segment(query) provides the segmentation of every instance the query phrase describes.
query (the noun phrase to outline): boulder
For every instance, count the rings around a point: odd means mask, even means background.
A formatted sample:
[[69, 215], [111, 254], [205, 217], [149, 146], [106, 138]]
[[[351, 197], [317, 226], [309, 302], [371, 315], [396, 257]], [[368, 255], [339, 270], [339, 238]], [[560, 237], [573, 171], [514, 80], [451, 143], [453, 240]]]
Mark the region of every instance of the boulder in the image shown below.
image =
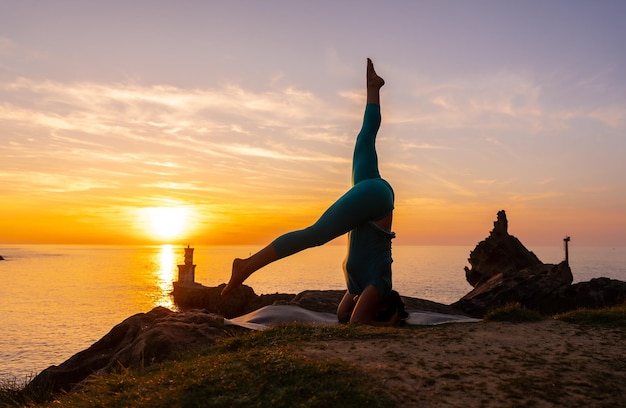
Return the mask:
[[511, 272], [516, 272], [522, 269], [533, 266], [542, 264], [535, 254], [530, 251], [515, 237], [508, 234], [508, 223], [505, 211], [503, 209], [497, 213], [497, 219], [494, 223], [494, 227], [488, 238], [478, 244], [471, 253], [468, 260], [472, 269], [465, 268], [467, 282], [474, 287], [487, 281], [494, 276], [502, 273]]
[[174, 289], [172, 293], [176, 305], [182, 310], [199, 309], [203, 309], [211, 313], [218, 314], [227, 318], [231, 318], [243, 315], [267, 305], [271, 305], [277, 302], [288, 302], [295, 296], [292, 294], [279, 294], [257, 295], [253, 289], [245, 284], [233, 290], [227, 297], [220, 297], [222, 289], [227, 285], [223, 284], [215, 287], [209, 287], [196, 283], [188, 284], [181, 284], [174, 281]]
[[289, 304], [297, 305], [303, 308], [317, 312], [332, 313], [336, 313], [339, 304], [344, 295], [345, 290], [306, 290], [292, 297], [288, 303]]
[[626, 301], [626, 282], [602, 278], [593, 279], [588, 282], [583, 282], [572, 285], [573, 275], [566, 260], [558, 264], [544, 264], [516, 238], [508, 234], [508, 222], [504, 211], [499, 211], [494, 227], [488, 238], [480, 242], [470, 254], [471, 269], [465, 268], [466, 279], [475, 288], [459, 300], [451, 305], [472, 316], [481, 317], [489, 310], [511, 303], [517, 303], [524, 307], [549, 315], [563, 312], [583, 307], [594, 308], [617, 305]]
[[573, 278], [569, 267], [566, 262], [555, 265], [549, 264], [534, 265], [517, 271], [509, 269], [505, 272], [496, 274], [486, 281], [478, 285], [458, 301], [452, 304], [453, 307], [460, 309], [472, 316], [481, 317], [489, 310], [511, 303], [518, 303], [524, 307], [546, 314], [552, 314], [560, 310], [564, 302], [563, 290], [571, 284]]
[[626, 300], [626, 282], [604, 277], [598, 277], [589, 281], [576, 283], [564, 289], [560, 295], [561, 299], [563, 299], [563, 303], [557, 312], [562, 312], [579, 308], [597, 308], [608, 307], [623, 304]]
[[223, 317], [201, 311], [191, 311], [178, 313], [162, 307], [157, 307], [147, 313], [140, 313], [130, 317], [117, 325], [106, 335], [87, 349], [76, 354], [58, 366], [52, 366], [44, 370], [29, 383], [29, 387], [40, 389], [50, 389], [54, 392], [68, 390], [94, 373], [108, 373], [124, 367], [146, 366], [164, 360], [172, 355], [198, 346], [211, 344], [218, 338], [226, 336]]

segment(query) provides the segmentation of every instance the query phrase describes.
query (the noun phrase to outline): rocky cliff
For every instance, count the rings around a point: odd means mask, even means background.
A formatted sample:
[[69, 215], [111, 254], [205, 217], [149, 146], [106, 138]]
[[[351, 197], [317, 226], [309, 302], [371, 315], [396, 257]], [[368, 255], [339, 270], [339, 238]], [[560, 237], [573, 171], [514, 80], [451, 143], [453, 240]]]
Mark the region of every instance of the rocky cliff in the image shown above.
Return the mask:
[[202, 311], [188, 311], [184, 313], [177, 313], [162, 307], [158, 307], [147, 313], [140, 313], [130, 317], [117, 325], [106, 335], [87, 349], [76, 354], [58, 366], [52, 366], [44, 370], [30, 382], [29, 387], [56, 391], [69, 389], [93, 374], [106, 374], [125, 367], [147, 366], [164, 360], [176, 353], [195, 347], [210, 344], [218, 338], [226, 336], [223, 317]]
[[491, 309], [511, 303], [517, 303], [524, 307], [547, 315], [559, 313], [582, 307], [595, 308], [617, 305], [626, 301], [626, 282], [604, 278], [594, 279], [588, 282], [583, 282], [572, 285], [573, 277], [570, 267], [565, 261], [558, 264], [544, 264], [516, 238], [508, 233], [508, 223], [505, 211], [499, 211], [493, 229], [485, 240], [480, 242], [470, 254], [469, 261], [471, 269], [465, 267], [466, 279], [475, 288], [452, 305], [470, 315], [480, 317]]

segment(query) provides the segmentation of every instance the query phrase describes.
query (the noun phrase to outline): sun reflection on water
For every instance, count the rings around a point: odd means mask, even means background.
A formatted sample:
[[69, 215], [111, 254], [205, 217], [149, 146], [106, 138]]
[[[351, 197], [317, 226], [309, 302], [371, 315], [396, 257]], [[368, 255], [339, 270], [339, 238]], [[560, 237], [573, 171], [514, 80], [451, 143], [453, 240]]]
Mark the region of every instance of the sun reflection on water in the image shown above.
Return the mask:
[[171, 283], [175, 280], [176, 258], [174, 249], [172, 245], [162, 245], [159, 252], [155, 255], [159, 258], [157, 262], [158, 268], [156, 279], [156, 284], [159, 290], [158, 291], [153, 298], [154, 307], [158, 306], [162, 306], [172, 310], [176, 310], [176, 306], [173, 301], [171, 294], [173, 288]]

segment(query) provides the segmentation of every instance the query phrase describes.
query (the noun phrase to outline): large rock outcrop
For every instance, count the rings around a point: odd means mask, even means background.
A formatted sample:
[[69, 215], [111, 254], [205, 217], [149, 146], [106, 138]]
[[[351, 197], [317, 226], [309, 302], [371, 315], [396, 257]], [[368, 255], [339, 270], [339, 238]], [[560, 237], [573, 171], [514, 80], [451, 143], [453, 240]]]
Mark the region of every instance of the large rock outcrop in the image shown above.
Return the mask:
[[546, 314], [552, 314], [559, 311], [563, 302], [562, 293], [563, 289], [569, 286], [572, 280], [571, 271], [567, 263], [563, 262], [557, 265], [547, 264], [534, 265], [517, 271], [511, 270], [496, 274], [486, 281], [479, 284], [471, 291], [452, 305], [462, 310], [472, 316], [480, 317], [485, 314], [488, 310], [512, 303], [518, 303], [527, 308]]
[[578, 308], [588, 308], [592, 309], [623, 304], [626, 300], [626, 282], [603, 277], [594, 278], [589, 281], [575, 283], [563, 289], [559, 295], [560, 301], [554, 313], [561, 312]]
[[126, 367], [146, 366], [166, 359], [176, 353], [203, 345], [211, 344], [218, 338], [225, 336], [223, 317], [201, 311], [192, 311], [178, 313], [162, 307], [158, 307], [147, 313], [140, 313], [130, 317], [117, 325], [106, 335], [87, 349], [76, 354], [58, 366], [52, 366], [44, 370], [30, 382], [29, 387], [40, 389], [50, 389], [54, 391], [67, 390], [95, 373], [108, 373]]
[[470, 254], [469, 261], [472, 269], [465, 267], [466, 279], [475, 288], [459, 300], [451, 305], [472, 316], [481, 317], [489, 310], [511, 303], [517, 303], [525, 307], [547, 315], [559, 313], [583, 307], [596, 308], [622, 304], [626, 299], [626, 282], [602, 278], [594, 279], [588, 282], [582, 282], [572, 285], [573, 276], [568, 263], [564, 261], [558, 264], [544, 264], [516, 238], [508, 233], [508, 222], [504, 211], [499, 211], [493, 229], [488, 238], [480, 242]]
[[497, 219], [494, 223], [494, 227], [488, 238], [478, 244], [475, 249], [471, 252], [468, 260], [472, 269], [465, 268], [467, 282], [474, 287], [479, 286], [487, 281], [496, 275], [504, 273], [515, 273], [525, 268], [542, 265], [542, 263], [533, 252], [529, 251], [518, 239], [508, 233], [508, 222], [505, 211], [503, 210], [498, 212]]

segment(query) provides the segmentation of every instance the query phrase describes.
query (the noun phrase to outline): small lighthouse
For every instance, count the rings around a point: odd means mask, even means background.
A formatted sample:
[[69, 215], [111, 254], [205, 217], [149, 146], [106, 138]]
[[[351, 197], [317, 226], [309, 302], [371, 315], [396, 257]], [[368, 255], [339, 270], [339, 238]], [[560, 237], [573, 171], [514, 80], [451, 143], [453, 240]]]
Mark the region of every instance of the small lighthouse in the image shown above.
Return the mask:
[[570, 236], [566, 236], [563, 241], [564, 241], [565, 258], [565, 262], [569, 267], [569, 252], [568, 243], [569, 243], [571, 239]]
[[178, 283], [183, 284], [191, 284], [195, 283], [195, 271], [196, 265], [193, 264], [193, 256], [194, 248], [191, 248], [188, 244], [187, 248], [184, 248], [185, 252], [184, 260], [184, 264], [178, 265]]

